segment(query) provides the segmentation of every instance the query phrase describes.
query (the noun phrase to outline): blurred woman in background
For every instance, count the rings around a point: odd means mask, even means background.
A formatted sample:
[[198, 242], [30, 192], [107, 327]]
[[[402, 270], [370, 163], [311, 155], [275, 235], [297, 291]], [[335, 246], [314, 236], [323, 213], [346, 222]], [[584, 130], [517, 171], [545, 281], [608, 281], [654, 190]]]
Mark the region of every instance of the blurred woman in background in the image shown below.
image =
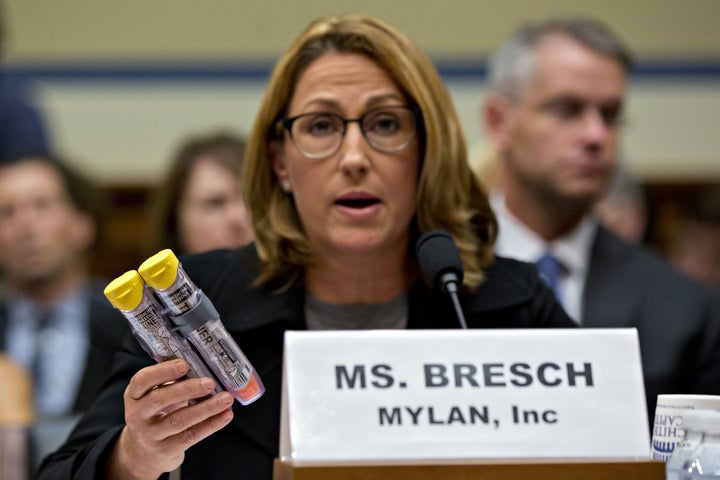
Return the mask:
[[244, 137], [230, 133], [220, 132], [188, 138], [180, 145], [172, 161], [167, 174], [151, 206], [151, 242], [149, 246], [148, 256], [168, 247], [179, 254], [194, 253], [223, 248], [235, 248], [251, 242], [253, 238], [252, 229], [241, 191], [241, 173], [246, 144]]

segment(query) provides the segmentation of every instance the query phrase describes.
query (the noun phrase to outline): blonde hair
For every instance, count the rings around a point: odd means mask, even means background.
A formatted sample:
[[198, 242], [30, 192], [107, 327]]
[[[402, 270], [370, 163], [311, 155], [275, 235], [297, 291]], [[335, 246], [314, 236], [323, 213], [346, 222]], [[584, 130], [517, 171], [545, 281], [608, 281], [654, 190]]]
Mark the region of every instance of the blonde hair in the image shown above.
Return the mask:
[[429, 58], [401, 32], [373, 17], [362, 15], [340, 15], [320, 18], [311, 23], [277, 62], [261, 104], [248, 144], [243, 182], [243, 190], [254, 225], [257, 249], [261, 262], [260, 282], [287, 277], [291, 283], [300, 279], [305, 266], [312, 260], [313, 252], [301, 224], [291, 196], [281, 190], [270, 161], [269, 146], [272, 141], [282, 141], [283, 135], [276, 128], [278, 122], [284, 118], [299, 78], [313, 61], [330, 52], [362, 54], [373, 60], [390, 74], [413, 106], [420, 109], [418, 133], [421, 156], [421, 169], [418, 183], [415, 218], [410, 230], [410, 244], [414, 245], [419, 235], [427, 231], [442, 229], [451, 234], [460, 251], [465, 270], [464, 284], [471, 288], [479, 285], [483, 278], [482, 269], [492, 261], [497, 225], [485, 193], [468, 166], [466, 146], [460, 123], [449, 95], [437, 71]]

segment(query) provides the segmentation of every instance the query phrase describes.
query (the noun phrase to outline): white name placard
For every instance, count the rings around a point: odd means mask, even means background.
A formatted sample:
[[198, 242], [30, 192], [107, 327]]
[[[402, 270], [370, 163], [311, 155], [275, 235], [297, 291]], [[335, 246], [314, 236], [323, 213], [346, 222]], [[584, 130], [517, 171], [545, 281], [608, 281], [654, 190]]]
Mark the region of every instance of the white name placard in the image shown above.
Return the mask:
[[509, 330], [392, 330], [312, 332], [286, 332], [285, 340], [280, 459], [298, 464], [347, 463], [373, 463], [483, 459], [544, 458], [646, 458], [649, 450], [649, 431], [638, 342], [636, 329], [517, 329]]

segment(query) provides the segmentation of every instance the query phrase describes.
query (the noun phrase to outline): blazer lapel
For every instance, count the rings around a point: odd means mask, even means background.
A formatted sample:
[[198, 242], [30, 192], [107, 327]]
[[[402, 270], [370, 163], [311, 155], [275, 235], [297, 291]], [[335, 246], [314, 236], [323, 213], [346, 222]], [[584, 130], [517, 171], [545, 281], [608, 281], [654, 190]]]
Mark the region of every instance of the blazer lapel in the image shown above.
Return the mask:
[[[248, 436], [271, 455], [277, 456], [279, 451], [280, 414], [281, 400], [284, 336], [285, 330], [304, 330], [305, 326], [303, 310], [304, 300], [304, 290], [296, 288], [291, 290], [285, 295], [259, 295], [253, 299], [253, 304], [250, 309], [257, 318], [240, 318], [229, 313], [233, 310], [225, 304], [223, 310], [219, 310], [224, 323], [256, 370], [266, 389], [265, 394], [255, 402], [247, 406], [236, 404], [234, 408], [235, 416], [231, 424]], [[248, 324], [253, 325], [249, 330], [243, 327]]]
[[628, 287], [628, 282], [634, 281], [630, 259], [631, 247], [614, 236], [603, 227], [599, 227], [592, 247], [590, 263], [583, 295], [583, 319], [582, 323], [584, 327], [629, 327], [634, 325], [636, 314], [639, 310], [638, 297], [633, 289]]

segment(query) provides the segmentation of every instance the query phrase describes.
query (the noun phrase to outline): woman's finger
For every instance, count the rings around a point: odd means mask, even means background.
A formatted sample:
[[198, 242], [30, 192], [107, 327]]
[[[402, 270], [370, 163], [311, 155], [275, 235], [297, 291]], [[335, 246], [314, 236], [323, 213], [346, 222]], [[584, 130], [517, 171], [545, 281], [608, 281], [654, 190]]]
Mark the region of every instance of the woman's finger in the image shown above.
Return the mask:
[[[163, 443], [165, 447], [172, 451], [176, 449], [184, 451], [227, 425], [233, 419], [233, 413], [231, 409], [226, 408], [220, 412], [211, 416], [189, 428], [183, 429], [178, 433], [166, 439]], [[234, 398], [229, 394], [231, 405]]]
[[174, 360], [163, 362], [139, 370], [131, 379], [126, 389], [126, 393], [127, 397], [133, 400], [137, 400], [141, 398], [154, 388], [158, 386], [166, 383], [175, 381], [188, 373], [189, 368], [188, 364], [181, 359]]
[[159, 429], [165, 438], [185, 432], [187, 429], [192, 431], [188, 434], [192, 437], [198, 437], [198, 428], [203, 431], [199, 426], [209, 419], [227, 412], [232, 416], [230, 408], [234, 402], [234, 398], [229, 392], [222, 392], [214, 396], [206, 399], [191, 406], [179, 409], [162, 417], [157, 423], [162, 424], [162, 428]]
[[164, 417], [178, 410], [188, 406], [192, 400], [208, 396], [215, 389], [215, 382], [209, 378], [203, 377], [199, 378], [186, 379], [163, 385], [157, 385], [149, 390], [146, 394], [139, 399], [128, 401], [130, 405], [126, 405], [126, 422], [131, 425], [136, 420], [149, 423], [155, 419]]

